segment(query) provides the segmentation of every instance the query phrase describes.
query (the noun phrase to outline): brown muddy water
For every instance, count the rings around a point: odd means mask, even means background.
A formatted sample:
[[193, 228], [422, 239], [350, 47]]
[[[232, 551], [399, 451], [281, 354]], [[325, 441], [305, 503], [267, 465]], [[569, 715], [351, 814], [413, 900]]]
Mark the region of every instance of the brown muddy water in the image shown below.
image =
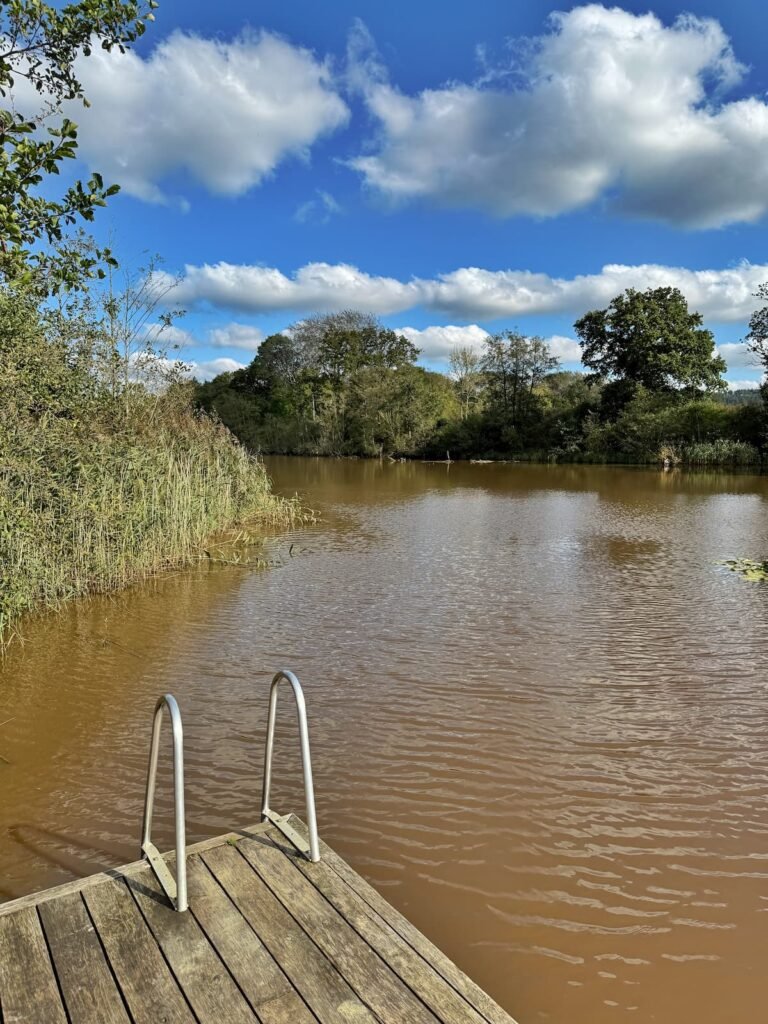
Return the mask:
[[[316, 525], [273, 541], [274, 569], [202, 569], [70, 608], [26, 627], [27, 644], [13, 649], [0, 673], [0, 898], [8, 898], [136, 858], [152, 707], [156, 695], [170, 689], [179, 700], [185, 720], [190, 842], [257, 820], [268, 678], [281, 665], [296, 670], [309, 701], [321, 834], [520, 1021], [561, 1024], [755, 1022], [765, 1020], [768, 981], [768, 586], [746, 582], [716, 564], [725, 558], [768, 554], [768, 478], [587, 467], [433, 465], [276, 459], [269, 464], [279, 491], [301, 494], [324, 518]], [[287, 698], [276, 763], [278, 810], [301, 809], [293, 716]], [[164, 786], [157, 845], [172, 846], [169, 785]]]

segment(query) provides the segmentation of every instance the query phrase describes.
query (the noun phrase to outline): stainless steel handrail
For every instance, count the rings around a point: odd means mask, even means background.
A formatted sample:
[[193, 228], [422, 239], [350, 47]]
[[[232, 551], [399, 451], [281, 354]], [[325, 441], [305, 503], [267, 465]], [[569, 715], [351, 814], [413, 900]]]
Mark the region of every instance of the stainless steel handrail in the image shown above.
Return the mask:
[[[185, 823], [183, 744], [182, 720], [177, 702], [171, 694], [165, 694], [158, 701], [155, 707], [146, 792], [141, 849], [167, 895], [177, 911], [182, 912], [188, 909], [187, 894]], [[164, 708], [168, 709], [172, 728], [173, 750], [174, 798], [176, 860], [176, 879], [171, 873], [161, 855], [151, 840], [151, 831], [155, 797], [160, 733]]]
[[[261, 811], [262, 821], [271, 821], [312, 862], [320, 861], [320, 852], [316, 818], [311, 760], [305, 699], [299, 680], [293, 672], [285, 669], [277, 672], [271, 683], [265, 754], [263, 790]], [[289, 816], [279, 815], [270, 809], [269, 802], [272, 778], [272, 764], [278, 692], [280, 683], [284, 680], [290, 684], [296, 701], [301, 751], [309, 844], [289, 825]]]

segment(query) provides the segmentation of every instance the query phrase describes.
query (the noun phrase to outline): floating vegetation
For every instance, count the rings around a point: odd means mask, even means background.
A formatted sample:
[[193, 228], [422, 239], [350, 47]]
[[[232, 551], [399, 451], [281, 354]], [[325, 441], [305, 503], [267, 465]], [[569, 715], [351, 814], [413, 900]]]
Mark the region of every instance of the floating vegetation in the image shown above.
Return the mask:
[[751, 559], [742, 558], [728, 560], [722, 563], [732, 571], [737, 573], [742, 576], [745, 580], [752, 582], [768, 582], [768, 560], [760, 561], [751, 560]]

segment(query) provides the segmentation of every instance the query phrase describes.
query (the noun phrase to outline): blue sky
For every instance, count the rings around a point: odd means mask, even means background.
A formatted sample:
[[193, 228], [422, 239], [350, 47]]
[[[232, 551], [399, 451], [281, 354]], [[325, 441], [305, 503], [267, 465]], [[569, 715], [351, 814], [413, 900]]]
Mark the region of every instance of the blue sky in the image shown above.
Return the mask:
[[98, 237], [111, 236], [123, 264], [138, 267], [146, 250], [162, 254], [166, 272], [183, 276], [174, 300], [189, 311], [179, 324], [183, 355], [203, 376], [251, 359], [260, 338], [316, 310], [352, 307], [374, 310], [392, 327], [409, 329], [427, 364], [442, 367], [452, 343], [478, 344], [484, 332], [510, 327], [546, 336], [567, 368], [579, 366], [572, 322], [628, 286], [679, 285], [723, 344], [731, 381], [759, 381], [741, 346], [756, 284], [768, 279], [768, 67], [763, 0], [610, 6], [476, 0], [473, 4], [417, 3], [210, 2], [163, 0], [154, 24], [129, 58], [99, 53], [80, 67], [92, 108], [72, 113], [81, 125], [81, 162], [124, 186], [95, 226]]

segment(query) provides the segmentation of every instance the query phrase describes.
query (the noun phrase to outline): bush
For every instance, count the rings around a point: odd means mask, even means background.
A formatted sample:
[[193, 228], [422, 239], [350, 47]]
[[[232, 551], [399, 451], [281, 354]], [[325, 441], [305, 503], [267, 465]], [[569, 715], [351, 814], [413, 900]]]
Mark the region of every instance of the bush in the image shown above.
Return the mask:
[[585, 450], [595, 456], [605, 453], [620, 453], [628, 461], [641, 463], [663, 461], [664, 457], [691, 464], [732, 465], [752, 464], [761, 461], [756, 443], [759, 438], [759, 411], [749, 407], [729, 406], [707, 397], [686, 400], [673, 396], [657, 396], [642, 391], [625, 408], [615, 421], [608, 423], [591, 420], [585, 427]]

